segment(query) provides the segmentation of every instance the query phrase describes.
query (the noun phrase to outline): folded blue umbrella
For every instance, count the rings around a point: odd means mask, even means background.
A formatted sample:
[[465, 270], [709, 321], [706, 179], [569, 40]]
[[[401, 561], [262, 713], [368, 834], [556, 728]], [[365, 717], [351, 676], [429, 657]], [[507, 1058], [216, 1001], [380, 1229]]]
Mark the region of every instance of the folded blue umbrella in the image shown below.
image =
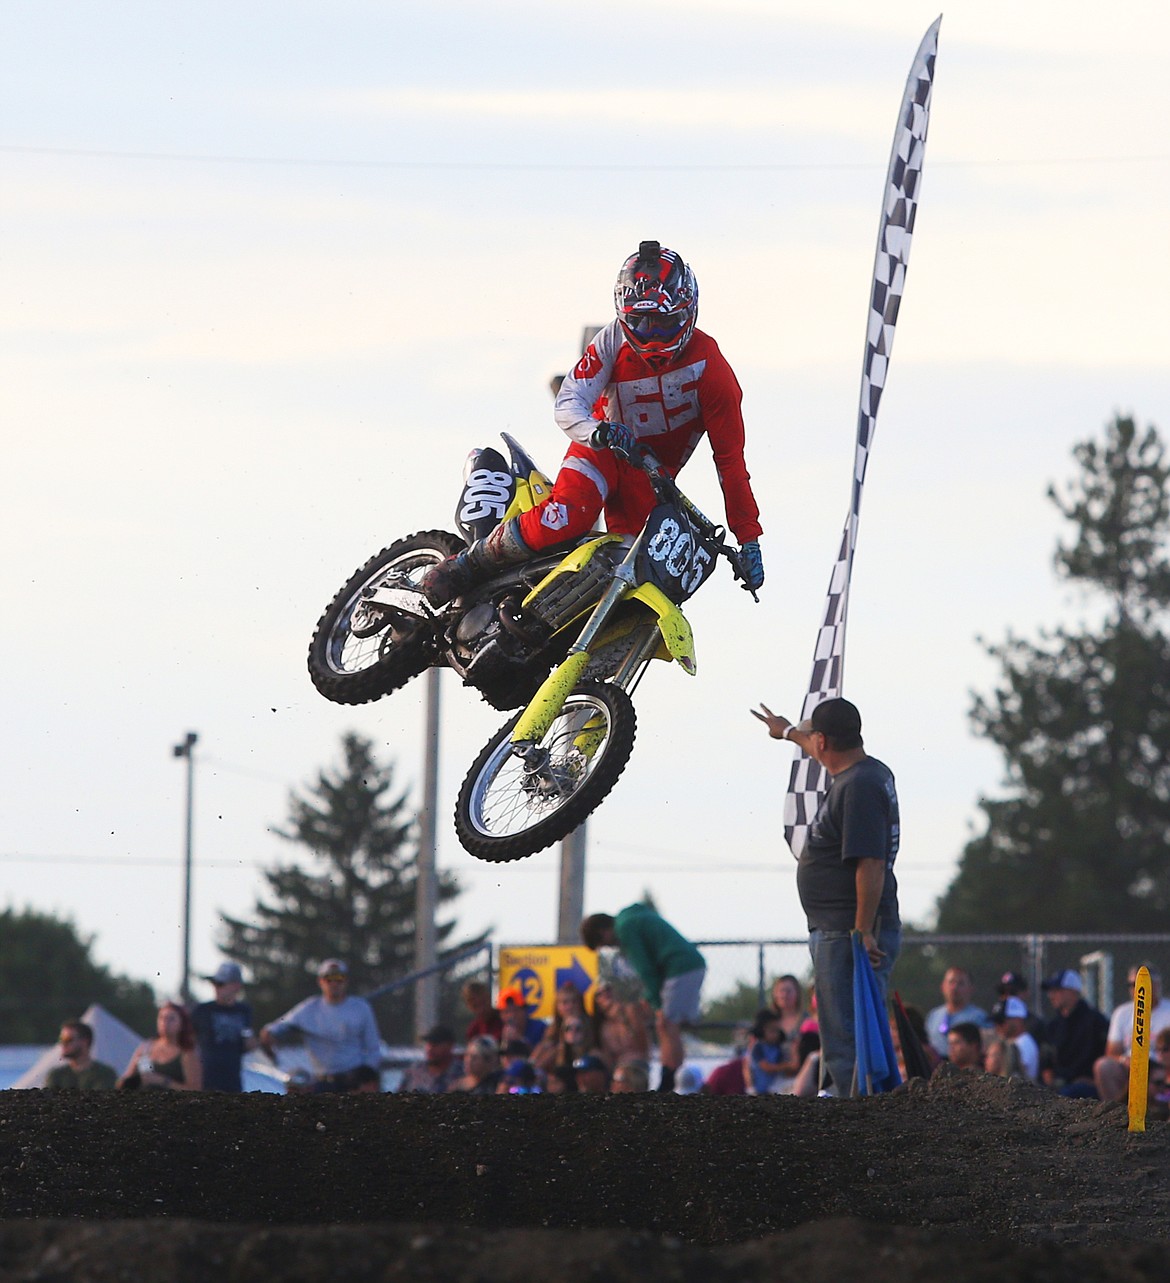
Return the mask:
[[854, 1022], [857, 1068], [857, 1088], [860, 1095], [875, 1094], [891, 1090], [902, 1082], [890, 1033], [888, 1017], [882, 994], [859, 931], [853, 931], [852, 936], [853, 954]]

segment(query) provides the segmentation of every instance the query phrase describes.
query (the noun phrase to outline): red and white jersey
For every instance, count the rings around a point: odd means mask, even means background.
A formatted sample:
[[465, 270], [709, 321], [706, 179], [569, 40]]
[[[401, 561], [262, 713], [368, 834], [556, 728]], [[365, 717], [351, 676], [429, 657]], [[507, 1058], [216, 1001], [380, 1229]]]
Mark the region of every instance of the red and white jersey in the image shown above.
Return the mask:
[[725, 502], [728, 526], [740, 543], [759, 538], [762, 529], [744, 458], [744, 427], [741, 408], [742, 392], [732, 370], [712, 338], [696, 328], [684, 351], [669, 365], [653, 371], [627, 342], [620, 323], [615, 320], [597, 334], [574, 369], [564, 380], [554, 405], [557, 425], [574, 441], [587, 445], [599, 419], [624, 423], [650, 447], [672, 476], [678, 475], [704, 434], [708, 435]]

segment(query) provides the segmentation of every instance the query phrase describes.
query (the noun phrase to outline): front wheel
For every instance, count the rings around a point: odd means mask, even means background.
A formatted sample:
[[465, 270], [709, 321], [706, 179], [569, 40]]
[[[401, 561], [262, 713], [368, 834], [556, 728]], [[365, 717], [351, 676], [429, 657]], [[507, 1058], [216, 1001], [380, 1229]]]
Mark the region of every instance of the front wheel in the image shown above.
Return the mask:
[[363, 595], [384, 583], [415, 589], [429, 568], [467, 546], [456, 535], [442, 531], [429, 531], [403, 538], [374, 556], [347, 581], [320, 617], [309, 647], [308, 666], [313, 685], [325, 698], [340, 704], [363, 704], [390, 693], [424, 671], [432, 663], [433, 651], [429, 644], [433, 634], [424, 621], [367, 607]]
[[636, 732], [636, 716], [630, 697], [619, 687], [597, 682], [583, 682], [570, 695], [543, 740], [524, 757], [514, 753], [510, 736], [520, 714], [510, 720], [482, 750], [462, 785], [455, 809], [455, 829], [464, 848], [475, 857], [489, 862], [508, 862], [534, 854], [568, 835], [605, 799], [616, 783], [631, 756]]

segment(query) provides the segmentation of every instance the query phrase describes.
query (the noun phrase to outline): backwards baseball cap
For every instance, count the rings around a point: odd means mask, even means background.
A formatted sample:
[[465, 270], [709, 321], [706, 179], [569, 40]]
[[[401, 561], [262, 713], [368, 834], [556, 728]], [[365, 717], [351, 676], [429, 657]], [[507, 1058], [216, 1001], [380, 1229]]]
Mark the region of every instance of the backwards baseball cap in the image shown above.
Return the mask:
[[1072, 990], [1079, 993], [1083, 991], [1083, 986], [1079, 973], [1071, 969], [1065, 969], [1054, 974], [1042, 982], [1041, 989], [1046, 990], [1061, 988]]
[[423, 1036], [422, 1041], [435, 1044], [454, 1043], [455, 1039], [453, 1031], [447, 1026], [439, 1024], [430, 1028]]
[[1012, 995], [1017, 994], [1027, 988], [1027, 983], [1020, 973], [1013, 971], [1007, 971], [1001, 975], [996, 992], [1002, 995]]
[[1028, 1011], [1026, 1004], [1019, 998], [1014, 996], [1009, 996], [994, 1006], [990, 1014], [993, 1022], [998, 1024], [1010, 1019], [1027, 1019]]
[[593, 1054], [586, 1054], [573, 1062], [573, 1069], [577, 1072], [592, 1070], [598, 1070], [608, 1075], [608, 1068], [605, 1063], [597, 1056]]
[[321, 962], [317, 970], [318, 979], [335, 975], [348, 976], [348, 965], [340, 959], [331, 958]]
[[861, 717], [858, 709], [850, 702], [840, 697], [824, 700], [813, 709], [810, 719], [811, 730], [847, 744], [861, 739]]
[[208, 975], [202, 978], [213, 984], [220, 985], [232, 983], [243, 983], [242, 971], [238, 964], [231, 962], [222, 962], [214, 974]]

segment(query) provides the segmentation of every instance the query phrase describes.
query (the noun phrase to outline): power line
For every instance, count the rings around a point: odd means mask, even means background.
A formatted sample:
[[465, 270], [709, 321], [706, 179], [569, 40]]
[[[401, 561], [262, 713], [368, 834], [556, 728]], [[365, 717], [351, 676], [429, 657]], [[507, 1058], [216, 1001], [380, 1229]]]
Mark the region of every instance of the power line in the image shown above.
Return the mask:
[[[589, 872], [600, 874], [667, 874], [671, 875], [728, 873], [769, 874], [794, 866], [794, 862], [777, 859], [762, 863], [701, 863], [589, 865]], [[179, 858], [120, 856], [93, 856], [52, 854], [0, 853], [0, 863], [27, 863], [69, 865], [98, 868], [108, 867], [177, 868], [183, 861]], [[264, 869], [276, 867], [278, 862], [273, 860], [251, 859], [220, 860], [214, 859], [196, 859], [193, 864], [198, 868]], [[899, 862], [897, 867], [900, 872], [945, 872], [936, 866]], [[557, 869], [533, 868], [527, 870], [534, 874], [557, 874]], [[690, 853], [680, 852], [684, 857]]]
[[[0, 863], [67, 864], [97, 868], [113, 866], [124, 867], [144, 867], [177, 868], [185, 862], [182, 857], [170, 858], [122, 856], [89, 856], [48, 854], [0, 853]], [[196, 868], [231, 868], [262, 867], [262, 862], [255, 860], [220, 860], [211, 859], [193, 861]]]
[[0, 153], [209, 164], [434, 171], [516, 171], [551, 172], [578, 171], [608, 172], [717, 171], [830, 170], [876, 169], [883, 167], [875, 163], [818, 163], [790, 162], [768, 163], [694, 164], [596, 162], [505, 162], [381, 160], [278, 156], [244, 156], [228, 154], [171, 152], [0, 144]]
[[201, 760], [205, 770], [216, 771], [289, 787], [285, 778], [251, 768], [238, 765], [218, 758], [205, 755]]
[[[68, 864], [98, 868], [111, 866], [173, 868], [183, 862], [177, 858], [118, 856], [90, 856], [59, 854], [0, 853], [0, 863], [21, 863]], [[774, 872], [777, 864], [720, 864], [699, 865], [591, 865], [591, 871], [601, 873], [665, 873]], [[202, 868], [256, 868], [275, 867], [275, 861], [252, 859], [226, 860], [204, 859], [195, 861], [196, 866]]]
[[[886, 162], [783, 162], [703, 164], [686, 163], [554, 162], [507, 162], [381, 160], [283, 156], [247, 156], [228, 154], [0, 144], [0, 153], [81, 158], [266, 167], [292, 167], [388, 170], [483, 172], [750, 172], [858, 171], [883, 169]], [[1011, 168], [1066, 166], [1158, 164], [1170, 162], [1170, 154], [1124, 156], [1120, 155], [971, 160], [931, 160], [932, 169]]]

